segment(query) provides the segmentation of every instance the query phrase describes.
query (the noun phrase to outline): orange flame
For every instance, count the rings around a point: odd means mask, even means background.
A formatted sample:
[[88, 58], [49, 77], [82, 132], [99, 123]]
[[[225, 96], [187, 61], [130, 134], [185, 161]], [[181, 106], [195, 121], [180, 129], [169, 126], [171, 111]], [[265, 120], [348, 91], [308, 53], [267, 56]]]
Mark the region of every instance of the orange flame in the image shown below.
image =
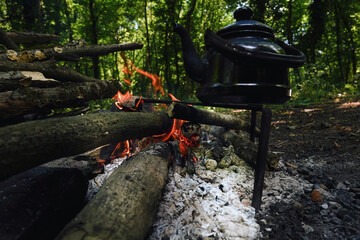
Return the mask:
[[154, 96], [159, 90], [163, 96], [164, 94], [164, 90], [162, 86], [161, 85], [161, 81], [158, 75], [149, 73], [138, 68], [134, 66], [134, 65], [130, 59], [129, 61], [131, 65], [136, 71], [145, 76], [146, 76], [152, 80], [152, 84], [154, 88]]

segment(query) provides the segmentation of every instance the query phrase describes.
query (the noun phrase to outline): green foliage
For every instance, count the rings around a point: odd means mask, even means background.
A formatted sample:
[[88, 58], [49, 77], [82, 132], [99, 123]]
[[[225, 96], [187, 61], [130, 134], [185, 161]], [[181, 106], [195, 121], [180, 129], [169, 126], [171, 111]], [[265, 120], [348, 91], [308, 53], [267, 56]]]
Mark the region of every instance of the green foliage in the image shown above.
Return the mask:
[[[303, 67], [290, 73], [294, 99], [303, 102], [314, 101], [344, 92], [354, 94], [359, 90], [360, 60], [360, 30], [360, 4], [352, 0], [217, 0], [123, 0], [119, 1], [107, 0], [7, 0], [0, 2], [0, 25], [6, 30], [47, 32], [60, 35], [59, 44], [66, 44], [74, 40], [84, 40], [88, 43], [108, 44], [130, 42], [144, 42], [144, 49], [126, 52], [126, 56], [139, 68], [159, 76], [166, 91], [183, 100], [195, 100], [195, 90], [199, 86], [186, 76], [183, 66], [180, 39], [172, 33], [173, 22], [178, 22], [190, 30], [190, 34], [200, 55], [205, 53], [204, 34], [207, 28], [216, 31], [233, 22], [233, 11], [240, 6], [254, 6], [256, 18], [260, 19], [273, 28], [277, 37], [300, 49], [307, 55], [308, 63]], [[123, 60], [117, 52], [99, 58], [99, 75], [101, 79], [119, 79], [130, 78], [123, 73]], [[150, 79], [137, 73], [131, 77], [132, 85], [128, 86], [124, 81], [124, 90], [130, 90], [133, 94], [154, 97]], [[90, 58], [67, 64], [86, 75], [94, 75], [94, 61]], [[158, 98], [168, 98], [168, 95], [162, 96]]]

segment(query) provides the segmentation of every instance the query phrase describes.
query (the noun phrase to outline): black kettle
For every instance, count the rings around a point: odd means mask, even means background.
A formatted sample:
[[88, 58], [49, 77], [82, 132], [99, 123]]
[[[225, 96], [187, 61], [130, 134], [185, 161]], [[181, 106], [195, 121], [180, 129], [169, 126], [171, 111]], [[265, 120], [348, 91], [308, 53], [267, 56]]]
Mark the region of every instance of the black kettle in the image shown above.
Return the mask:
[[243, 7], [236, 10], [234, 14], [236, 22], [227, 26], [215, 33], [208, 29], [205, 34], [205, 41], [206, 49], [204, 59], [200, 58], [195, 49], [188, 33], [181, 25], [175, 23], [174, 32], [180, 35], [182, 45], [184, 60], [184, 64], [187, 75], [193, 80], [200, 83], [200, 87], [196, 90], [198, 99], [207, 104], [281, 104], [291, 98], [291, 90], [289, 86], [289, 67], [295, 68], [305, 64], [305, 55], [300, 51], [275, 38], [273, 30], [269, 26], [251, 19], [253, 12], [250, 7]]

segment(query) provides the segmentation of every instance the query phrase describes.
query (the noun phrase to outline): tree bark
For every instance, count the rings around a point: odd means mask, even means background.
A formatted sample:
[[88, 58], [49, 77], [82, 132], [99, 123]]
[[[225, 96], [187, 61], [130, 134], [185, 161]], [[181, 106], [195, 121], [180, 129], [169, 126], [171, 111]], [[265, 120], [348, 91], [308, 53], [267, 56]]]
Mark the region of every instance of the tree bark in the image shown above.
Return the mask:
[[117, 81], [98, 81], [94, 82], [85, 82], [80, 84], [76, 83], [65, 83], [61, 86], [53, 88], [38, 88], [32, 87], [20, 88], [14, 91], [11, 91], [0, 93], [0, 113], [1, 111], [0, 121], [23, 116], [29, 113], [39, 112], [43, 112], [51, 109], [65, 107], [74, 107], [82, 105], [87, 101], [95, 99], [108, 98], [113, 97], [117, 91], [121, 89], [121, 84]]
[[[168, 115], [172, 118], [181, 119], [197, 123], [212, 125], [220, 126], [231, 129], [250, 131], [250, 124], [244, 121], [237, 117], [230, 115], [207, 111], [203, 110], [190, 106], [180, 103], [172, 102], [168, 109]], [[257, 134], [259, 133], [259, 129], [256, 129]]]
[[25, 170], [61, 157], [79, 154], [105, 144], [149, 136], [162, 134], [166, 132], [171, 125], [171, 120], [164, 115], [160, 115], [151, 113], [127, 112], [103, 112], [71, 117], [40, 120], [17, 124], [0, 128], [0, 180]]
[[36, 239], [40, 240], [53, 239], [64, 226], [80, 211], [83, 206], [86, 192], [87, 192], [88, 181], [78, 169], [72, 169], [37, 167], [21, 174], [14, 176], [6, 181], [0, 182], [0, 238], [9, 240], [22, 239]]
[[123, 164], [113, 173], [95, 196], [85, 207], [62, 231], [56, 239], [69, 240], [78, 240], [87, 238], [96, 239], [145, 239], [148, 232], [156, 215], [162, 192], [167, 180], [171, 149], [168, 144], [161, 142], [150, 147], [147, 151], [136, 154]]
[[50, 61], [40, 62], [26, 63], [22, 62], [0, 61], [0, 71], [15, 71], [19, 70], [26, 71], [35, 71], [43, 73], [45, 77], [49, 78], [53, 78], [60, 81], [64, 82], [68, 81], [73, 82], [86, 82], [97, 81], [98, 79], [86, 76], [68, 67], [60, 67], [56, 66], [56, 62], [53, 60], [48, 60]]
[[47, 34], [30, 32], [6, 32], [7, 36], [13, 41], [18, 44], [20, 43], [23, 44], [45, 43], [49, 43], [57, 39], [59, 36], [51, 34]]
[[[92, 44], [98, 44], [97, 31], [97, 25], [98, 19], [95, 15], [95, 0], [89, 0], [90, 22], [91, 20], [91, 38]], [[99, 78], [100, 77], [99, 58], [98, 56], [94, 56], [92, 59], [93, 67], [93, 73], [95, 78]]]

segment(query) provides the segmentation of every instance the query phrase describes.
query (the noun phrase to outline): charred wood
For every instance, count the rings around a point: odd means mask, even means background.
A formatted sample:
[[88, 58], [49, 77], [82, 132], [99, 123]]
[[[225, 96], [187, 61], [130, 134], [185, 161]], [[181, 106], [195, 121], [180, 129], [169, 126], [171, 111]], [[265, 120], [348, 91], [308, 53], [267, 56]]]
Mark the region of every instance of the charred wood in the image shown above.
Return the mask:
[[[220, 126], [231, 129], [239, 130], [243, 130], [250, 131], [250, 124], [243, 120], [239, 118], [232, 115], [224, 114], [202, 110], [201, 109], [190, 106], [180, 103], [172, 102], [168, 109], [168, 113], [169, 117], [174, 118], [181, 119], [198, 123], [212, 125]], [[256, 130], [259, 132], [259, 129]]]
[[17, 173], [61, 157], [69, 156], [79, 154], [109, 143], [131, 139], [135, 139], [165, 133], [171, 125], [171, 120], [165, 115], [161, 115], [150, 113], [128, 112], [102, 112], [71, 117], [47, 119], [21, 123], [0, 128], [0, 179], [5, 179]]
[[0, 93], [0, 113], [1, 111], [0, 122], [5, 120], [23, 116], [29, 113], [40, 112], [55, 108], [68, 107], [75, 107], [81, 105], [90, 100], [104, 98], [110, 98], [121, 88], [120, 81], [101, 81], [99, 80], [94, 82], [74, 83], [65, 83], [58, 87], [52, 88], [44, 88], [26, 87], [11, 91]]
[[38, 62], [29, 63], [23, 62], [0, 61], [0, 71], [34, 71], [43, 73], [45, 77], [49, 78], [53, 78], [59, 81], [66, 82], [68, 81], [73, 82], [87, 82], [99, 80], [97, 79], [83, 75], [72, 69], [68, 67], [58, 67], [55, 60], [48, 60], [50, 61]]
[[0, 239], [14, 240], [17, 239], [38, 239], [40, 240], [53, 239], [58, 233], [81, 209], [83, 205], [88, 184], [88, 181], [79, 170], [75, 169], [37, 167], [21, 174], [14, 176], [7, 180], [0, 183]]
[[[38, 50], [30, 50], [20, 51], [16, 52], [14, 57], [10, 60], [25, 61], [30, 62], [35, 61], [39, 61], [52, 59], [64, 61], [78, 61], [80, 57], [89, 57], [100, 56], [119, 51], [134, 50], [143, 48], [143, 43], [123, 43], [121, 44], [99, 45], [80, 45], [59, 47], [49, 48]], [[0, 61], [9, 61], [9, 55], [4, 53], [0, 55]]]
[[10, 39], [16, 43], [24, 43], [28, 44], [43, 43], [49, 43], [57, 39], [59, 36], [51, 34], [47, 34], [30, 32], [6, 32], [6, 34]]
[[156, 215], [162, 192], [167, 180], [171, 153], [171, 149], [167, 143], [161, 142], [149, 147], [148, 149], [133, 156], [119, 167], [109, 178], [95, 196], [85, 207], [62, 231], [56, 239], [68, 240], [87, 239], [145, 239], [148, 232]]

